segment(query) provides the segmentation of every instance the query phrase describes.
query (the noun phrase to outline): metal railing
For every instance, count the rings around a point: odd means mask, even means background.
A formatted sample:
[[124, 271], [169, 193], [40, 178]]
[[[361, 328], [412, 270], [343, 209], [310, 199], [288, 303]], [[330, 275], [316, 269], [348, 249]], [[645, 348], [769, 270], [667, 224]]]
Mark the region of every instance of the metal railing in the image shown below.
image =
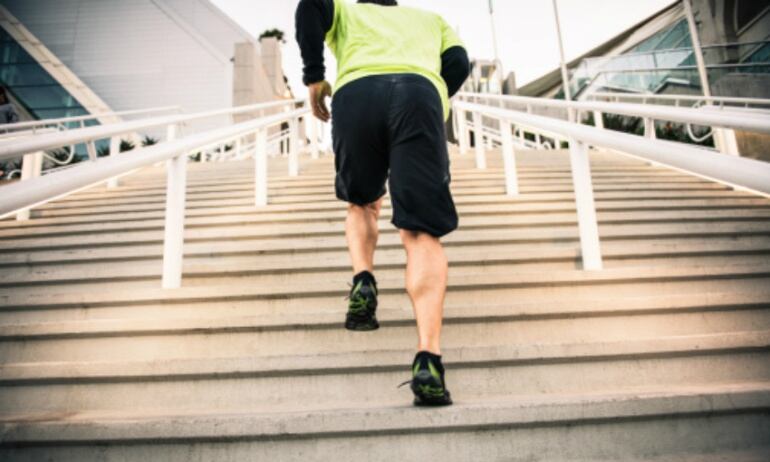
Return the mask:
[[[22, 157], [21, 180], [24, 181], [41, 175], [44, 151], [79, 144], [85, 144], [89, 160], [94, 161], [98, 158], [95, 141], [102, 139], [110, 139], [109, 155], [113, 156], [119, 154], [122, 135], [156, 127], [166, 127], [167, 141], [177, 137], [178, 128], [191, 121], [222, 116], [232, 116], [255, 113], [259, 116], [263, 116], [267, 110], [290, 110], [298, 104], [304, 104], [303, 100], [294, 99], [270, 102], [189, 114], [172, 115], [103, 125], [52, 133], [41, 134], [8, 142], [0, 143], [0, 160], [13, 159]], [[289, 120], [291, 135], [295, 141], [298, 137], [298, 128], [299, 120]], [[24, 220], [29, 218], [29, 210], [20, 210], [17, 215], [17, 219]], [[117, 178], [111, 178], [108, 182], [108, 188], [118, 187]], [[293, 173], [296, 171], [296, 159], [291, 158], [289, 163]], [[313, 146], [313, 155], [317, 157], [317, 146]], [[315, 124], [309, 124], [312, 129]]]
[[[231, 140], [241, 141], [253, 139], [255, 148], [254, 154], [255, 184], [254, 202], [257, 207], [267, 205], [268, 199], [267, 176], [267, 156], [268, 130], [287, 122], [291, 125], [292, 140], [289, 156], [289, 175], [297, 175], [299, 150], [297, 132], [299, 120], [311, 121], [310, 110], [306, 105], [301, 108], [262, 117], [236, 124], [192, 135], [175, 140], [178, 124], [202, 114], [162, 119], [168, 126], [168, 141], [152, 146], [141, 148], [126, 154], [107, 157], [44, 176], [33, 177], [25, 181], [4, 186], [0, 195], [0, 218], [5, 217], [112, 179], [160, 162], [167, 162], [167, 186], [163, 256], [162, 287], [167, 288], [177, 288], [181, 286], [182, 272], [186, 178], [186, 167], [188, 155], [206, 146]], [[129, 124], [118, 124], [122, 127], [100, 126], [80, 134], [78, 140], [110, 135], [123, 131]], [[37, 141], [36, 149], [70, 139], [69, 132], [54, 134], [60, 138]], [[214, 111], [210, 113], [220, 114], [247, 111], [237, 108], [233, 110]], [[28, 149], [17, 148], [5, 151], [2, 155], [7, 156]], [[137, 122], [133, 125], [159, 124], [159, 120]], [[252, 112], [258, 106], [267, 107], [271, 105], [250, 106]]]
[[[469, 102], [460, 99], [453, 102], [454, 114], [457, 120], [460, 152], [466, 153], [470, 145], [469, 134], [473, 131], [477, 169], [486, 169], [486, 148], [484, 138], [496, 132], [484, 126], [484, 118], [496, 121], [501, 145], [507, 195], [516, 196], [519, 192], [514, 151], [513, 128], [552, 134], [568, 141], [577, 213], [583, 268], [587, 270], [602, 270], [602, 259], [588, 154], [589, 146], [612, 150], [648, 161], [665, 165], [699, 176], [738, 188], [770, 197], [770, 163], [735, 156], [681, 143], [652, 139], [525, 112]], [[687, 122], [686, 115], [698, 116], [695, 122], [704, 123], [703, 117], [709, 117], [708, 121], [734, 127], [748, 127], [764, 133], [770, 133], [770, 118], [729, 122], [709, 112], [679, 108], [679, 114], [668, 111], [654, 112], [656, 107], [646, 106], [644, 114], [655, 119], [666, 119], [673, 116]], [[601, 106], [550, 100], [535, 101], [531, 98], [516, 98], [518, 102], [527, 101], [533, 105], [538, 103], [573, 109], [582, 108], [612, 112], [630, 112], [633, 105], [622, 105], [618, 108]], [[472, 127], [468, 122], [467, 114], [471, 115]]]
[[[593, 88], [601, 87], [622, 89], [626, 91], [652, 91], [669, 81], [688, 84], [697, 87], [701, 86], [697, 63], [695, 47], [683, 47], [624, 53], [617, 55], [586, 58], [571, 73], [569, 84], [573, 97]], [[705, 69], [715, 72], [735, 70], [747, 71], [766, 70], [770, 65], [766, 60], [756, 61], [749, 57], [770, 42], [766, 40], [749, 42], [702, 45]]]
[[709, 104], [717, 107], [721, 109], [747, 109], [751, 108], [762, 109], [770, 109], [770, 99], [758, 98], [725, 97], [717, 96], [708, 97], [693, 95], [671, 95], [665, 94], [661, 95], [651, 94], [621, 93], [607, 93], [597, 92], [587, 96], [590, 100], [612, 102], [621, 102], [624, 100], [641, 101], [642, 104], [647, 104], [653, 101], [662, 101], [669, 102], [673, 105], [679, 107], [686, 103], [690, 107], [699, 107], [705, 104]]
[[54, 128], [58, 130], [68, 129], [70, 124], [76, 124], [78, 128], [85, 128], [87, 121], [105, 118], [116, 118], [126, 116], [147, 115], [162, 112], [179, 112], [180, 108], [177, 106], [167, 106], [154, 108], [102, 113], [51, 119], [34, 120], [0, 125], [0, 133], [12, 133], [22, 130], [27, 132], [27, 134], [36, 134], [37, 130], [44, 128]]
[[655, 121], [664, 121], [679, 122], [684, 124], [714, 127], [715, 145], [719, 151], [736, 156], [740, 155], [734, 129], [770, 134], [770, 127], [767, 123], [767, 115], [744, 110], [739, 111], [727, 108], [722, 109], [711, 106], [700, 108], [693, 108], [631, 103], [614, 103], [595, 101], [573, 101], [506, 95], [495, 95], [471, 93], [458, 93], [458, 99], [500, 107], [524, 108], [528, 113], [533, 113], [536, 108], [547, 109], [559, 109], [567, 112], [569, 120], [579, 120], [579, 113], [592, 113], [596, 126], [603, 129], [603, 114], [608, 113], [640, 118], [644, 120], [645, 137], [656, 139]]

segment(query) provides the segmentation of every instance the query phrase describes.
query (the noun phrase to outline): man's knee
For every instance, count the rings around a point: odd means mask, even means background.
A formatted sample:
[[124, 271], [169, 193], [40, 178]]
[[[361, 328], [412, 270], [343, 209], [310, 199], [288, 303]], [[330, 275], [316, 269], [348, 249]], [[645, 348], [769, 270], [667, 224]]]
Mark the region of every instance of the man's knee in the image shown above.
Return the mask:
[[348, 213], [358, 213], [368, 215], [372, 215], [376, 218], [379, 218], [381, 207], [382, 202], [383, 201], [379, 200], [368, 204], [360, 205], [352, 203], [348, 203]]
[[419, 230], [415, 230], [399, 229], [400, 236], [403, 243], [407, 247], [418, 245], [440, 245], [440, 241], [439, 238], [434, 236], [427, 232]]

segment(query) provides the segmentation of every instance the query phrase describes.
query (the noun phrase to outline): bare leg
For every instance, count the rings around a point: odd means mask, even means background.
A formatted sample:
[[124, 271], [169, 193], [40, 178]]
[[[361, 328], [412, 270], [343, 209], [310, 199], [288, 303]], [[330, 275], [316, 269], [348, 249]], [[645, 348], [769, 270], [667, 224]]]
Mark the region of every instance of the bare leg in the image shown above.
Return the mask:
[[439, 239], [423, 232], [400, 230], [401, 238], [407, 254], [406, 288], [412, 303], [418, 328], [418, 350], [423, 350], [440, 355], [440, 337], [448, 272], [448, 263]]
[[377, 223], [381, 209], [382, 199], [373, 203], [362, 206], [351, 204], [348, 205], [348, 213], [346, 221], [346, 236], [354, 275], [364, 271], [373, 272], [374, 263], [373, 262], [375, 250], [378, 238], [378, 228]]

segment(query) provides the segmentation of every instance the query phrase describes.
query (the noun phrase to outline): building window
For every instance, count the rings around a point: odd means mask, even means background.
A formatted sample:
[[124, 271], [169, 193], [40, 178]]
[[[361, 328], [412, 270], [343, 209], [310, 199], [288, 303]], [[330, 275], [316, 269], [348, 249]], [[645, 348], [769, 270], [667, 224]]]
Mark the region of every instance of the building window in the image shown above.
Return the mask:
[[[37, 119], [59, 118], [84, 115], [88, 114], [87, 110], [41, 66], [36, 61], [31, 55], [24, 50], [14, 38], [0, 27], [0, 82], [24, 107], [27, 112]], [[97, 124], [97, 121], [88, 121], [87, 125]]]
[[764, 13], [770, 6], [770, 0], [736, 0], [735, 11], [736, 30], [740, 31], [749, 24]]

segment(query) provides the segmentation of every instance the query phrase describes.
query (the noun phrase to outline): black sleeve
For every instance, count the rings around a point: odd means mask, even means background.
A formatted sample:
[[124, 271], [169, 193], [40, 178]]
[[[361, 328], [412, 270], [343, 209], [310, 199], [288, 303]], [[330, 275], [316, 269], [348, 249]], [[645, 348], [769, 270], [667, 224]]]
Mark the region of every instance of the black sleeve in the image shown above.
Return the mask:
[[303, 73], [303, 81], [305, 85], [325, 80], [324, 51], [324, 42], [326, 33], [330, 30], [333, 24], [334, 12], [334, 0], [300, 0], [295, 15], [296, 37], [304, 64]]
[[457, 93], [469, 75], [471, 70], [468, 56], [466, 50], [460, 46], [456, 46], [448, 49], [441, 55], [442, 64], [441, 75], [447, 85], [450, 97]]

